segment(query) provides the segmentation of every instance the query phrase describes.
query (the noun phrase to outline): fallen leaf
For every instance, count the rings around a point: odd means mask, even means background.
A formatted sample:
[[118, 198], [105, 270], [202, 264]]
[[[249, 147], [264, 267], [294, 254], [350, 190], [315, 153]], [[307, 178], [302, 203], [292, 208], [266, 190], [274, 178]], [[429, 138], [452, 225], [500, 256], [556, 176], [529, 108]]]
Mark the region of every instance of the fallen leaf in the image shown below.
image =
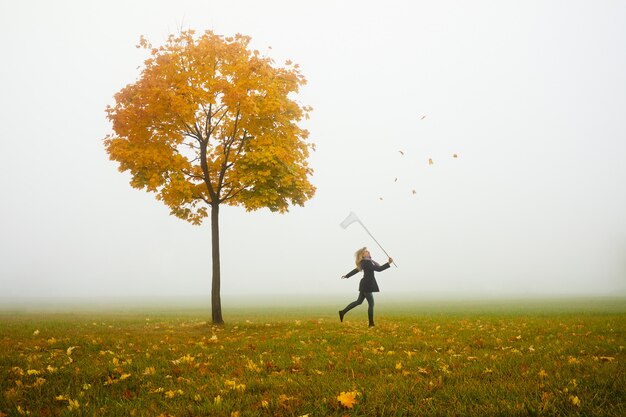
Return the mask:
[[340, 403], [343, 406], [351, 409], [357, 403], [356, 396], [360, 394], [356, 391], [353, 391], [349, 392], [341, 392], [337, 399]]

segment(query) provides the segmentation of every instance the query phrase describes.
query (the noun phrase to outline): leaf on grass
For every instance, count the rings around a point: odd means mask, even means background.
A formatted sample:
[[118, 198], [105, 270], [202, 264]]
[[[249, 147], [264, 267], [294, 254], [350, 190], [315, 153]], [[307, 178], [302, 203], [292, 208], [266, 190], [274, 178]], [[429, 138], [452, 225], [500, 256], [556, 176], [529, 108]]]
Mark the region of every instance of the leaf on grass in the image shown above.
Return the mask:
[[570, 395], [569, 398], [570, 402], [575, 406], [580, 406], [580, 399], [576, 396], [574, 396]]
[[347, 408], [353, 408], [353, 407], [357, 402], [356, 398], [360, 393], [356, 391], [351, 391], [349, 392], [341, 392], [337, 399], [341, 405]]

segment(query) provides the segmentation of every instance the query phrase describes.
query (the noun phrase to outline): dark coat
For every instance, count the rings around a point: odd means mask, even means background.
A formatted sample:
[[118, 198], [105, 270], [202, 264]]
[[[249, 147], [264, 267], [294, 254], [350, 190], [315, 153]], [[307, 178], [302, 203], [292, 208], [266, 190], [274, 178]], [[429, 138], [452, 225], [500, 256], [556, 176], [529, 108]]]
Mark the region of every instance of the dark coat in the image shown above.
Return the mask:
[[[359, 292], [379, 292], [379, 288], [374, 275], [374, 271], [380, 272], [389, 268], [391, 264], [377, 265], [373, 261], [366, 259], [362, 259], [360, 265], [364, 275], [359, 284]], [[360, 271], [356, 268], [345, 275], [347, 279], [348, 278], [358, 273]]]

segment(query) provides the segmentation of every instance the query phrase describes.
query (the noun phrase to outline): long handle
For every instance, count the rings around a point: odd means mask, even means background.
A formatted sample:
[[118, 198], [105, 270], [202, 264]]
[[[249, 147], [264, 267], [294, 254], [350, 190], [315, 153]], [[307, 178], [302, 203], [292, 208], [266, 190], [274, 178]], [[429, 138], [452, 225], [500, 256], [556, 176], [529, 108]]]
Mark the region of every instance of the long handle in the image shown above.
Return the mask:
[[[358, 221], [359, 223], [370, 236], [376, 243], [380, 248], [387, 256], [389, 259], [390, 257], [390, 256], [380, 244], [376, 239], [370, 232], [363, 223], [359, 220]], [[394, 262], [392, 262], [397, 269], [397, 265], [394, 260]]]

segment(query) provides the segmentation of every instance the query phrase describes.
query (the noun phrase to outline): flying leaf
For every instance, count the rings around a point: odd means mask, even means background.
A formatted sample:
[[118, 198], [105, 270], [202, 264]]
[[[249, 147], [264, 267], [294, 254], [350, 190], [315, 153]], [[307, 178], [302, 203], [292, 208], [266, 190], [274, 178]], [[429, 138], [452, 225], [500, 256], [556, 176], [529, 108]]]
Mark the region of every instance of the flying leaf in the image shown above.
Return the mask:
[[458, 156], [455, 152], [453, 155], [453, 158], [458, 158]]
[[401, 150], [397, 151], [402, 155], [404, 155], [404, 152]]
[[429, 158], [428, 163], [430, 164], [428, 165], [433, 165], [434, 163], [432, 159], [433, 158]]

